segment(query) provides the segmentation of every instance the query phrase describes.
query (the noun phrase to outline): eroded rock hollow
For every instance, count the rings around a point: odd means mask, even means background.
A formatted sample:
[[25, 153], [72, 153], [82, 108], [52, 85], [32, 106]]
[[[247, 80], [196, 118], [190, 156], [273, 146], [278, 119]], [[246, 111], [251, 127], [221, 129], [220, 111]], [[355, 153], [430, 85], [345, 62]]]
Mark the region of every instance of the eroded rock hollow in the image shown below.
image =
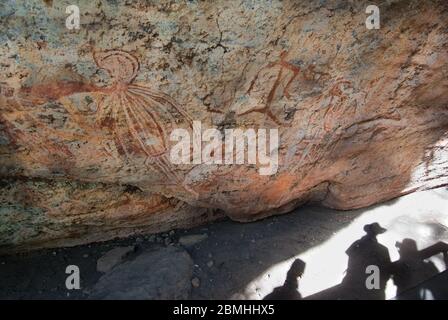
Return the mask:
[[[0, 71], [0, 246], [5, 250], [79, 244], [142, 232], [159, 232], [174, 228], [192, 226], [226, 216], [239, 221], [249, 221], [289, 211], [308, 202], [342, 210], [364, 207], [411, 192], [448, 184], [448, 5], [447, 1], [387, 1], [379, 3], [381, 22], [379, 30], [365, 27], [367, 1], [80, 1], [80, 28], [69, 30], [66, 25], [66, 3], [33, 0], [29, 1], [3, 1], [0, 5]], [[225, 133], [227, 129], [278, 130], [278, 167], [272, 174], [260, 175], [261, 162], [240, 164], [174, 163], [169, 154], [176, 142], [170, 138], [174, 129], [192, 130], [193, 123]]]

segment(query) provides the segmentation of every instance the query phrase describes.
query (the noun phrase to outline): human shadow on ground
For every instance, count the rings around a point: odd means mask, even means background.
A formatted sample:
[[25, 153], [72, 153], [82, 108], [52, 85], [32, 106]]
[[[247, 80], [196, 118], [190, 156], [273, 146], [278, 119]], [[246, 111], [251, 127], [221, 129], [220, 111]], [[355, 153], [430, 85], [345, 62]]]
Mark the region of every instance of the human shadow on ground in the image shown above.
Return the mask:
[[305, 266], [306, 266], [305, 262], [300, 259], [296, 259], [292, 264], [287, 274], [286, 279], [283, 285], [274, 289], [273, 291], [264, 298], [264, 300], [299, 300], [303, 298], [298, 290], [298, 280], [303, 274], [305, 270]]
[[[448, 269], [448, 244], [439, 242], [429, 247], [419, 251], [415, 240], [411, 239], [404, 239], [401, 243], [397, 241], [396, 245], [399, 250], [400, 259], [392, 264], [391, 270], [393, 273], [393, 279], [394, 283], [397, 287], [397, 299], [415, 300], [438, 299], [447, 298], [446, 296], [442, 297], [438, 285], [432, 281], [425, 281], [440, 273], [433, 262], [425, 260], [430, 257], [439, 253], [443, 253], [445, 265]], [[419, 290], [410, 290], [417, 285], [419, 286]]]
[[[378, 242], [377, 236], [387, 231], [377, 223], [364, 225], [365, 235], [351, 244], [346, 253], [349, 257], [346, 273], [341, 283], [305, 298], [312, 300], [318, 299], [329, 300], [381, 300], [385, 299], [385, 291], [388, 280], [392, 279], [397, 288], [397, 299], [400, 299], [400, 295], [419, 285], [419, 290], [414, 290], [410, 293], [403, 295], [403, 299], [441, 299], [445, 293], [440, 290], [440, 285], [436, 282], [426, 281], [439, 273], [433, 262], [426, 260], [436, 254], [443, 253], [446, 267], [448, 267], [448, 245], [442, 241], [422, 250], [418, 250], [415, 240], [408, 238], [396, 243], [400, 256], [399, 260], [392, 262], [387, 247]], [[298, 290], [299, 286], [298, 279], [304, 272], [306, 263], [299, 259], [296, 259], [288, 272], [284, 285], [276, 288], [264, 298], [268, 300], [292, 300], [303, 299]]]

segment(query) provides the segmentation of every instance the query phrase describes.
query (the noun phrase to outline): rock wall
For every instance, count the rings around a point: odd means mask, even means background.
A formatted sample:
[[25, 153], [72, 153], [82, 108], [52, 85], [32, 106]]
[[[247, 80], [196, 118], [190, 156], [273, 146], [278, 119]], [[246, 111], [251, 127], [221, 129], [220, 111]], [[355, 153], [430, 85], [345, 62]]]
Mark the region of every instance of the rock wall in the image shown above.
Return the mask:
[[[225, 216], [240, 221], [249, 221], [289, 211], [307, 202], [344, 210], [363, 207], [411, 192], [448, 184], [448, 5], [446, 1], [393, 0], [380, 2], [381, 29], [368, 30], [365, 26], [367, 1], [111, 1], [78, 1], [81, 28], [70, 30], [66, 27], [68, 1], [5, 1], [0, 3], [0, 177], [0, 247], [5, 251], [51, 246], [74, 245], [142, 232], [156, 232], [204, 223]], [[177, 165], [170, 161], [171, 133], [175, 128], [191, 129], [193, 121], [200, 121], [203, 128], [232, 129], [279, 129], [278, 170], [273, 175], [259, 175], [260, 163], [227, 165], [198, 163]]]

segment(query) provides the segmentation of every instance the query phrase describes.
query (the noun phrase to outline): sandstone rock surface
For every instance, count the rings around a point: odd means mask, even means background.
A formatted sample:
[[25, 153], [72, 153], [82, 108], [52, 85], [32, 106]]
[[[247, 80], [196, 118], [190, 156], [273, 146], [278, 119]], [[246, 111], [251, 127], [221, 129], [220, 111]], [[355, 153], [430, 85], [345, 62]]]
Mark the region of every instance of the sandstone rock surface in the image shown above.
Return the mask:
[[143, 252], [133, 260], [119, 265], [103, 276], [94, 287], [90, 295], [90, 299], [119, 300], [148, 300], [187, 299], [191, 289], [190, 279], [193, 274], [193, 261], [186, 251], [169, 246], [158, 250], [147, 251]]
[[97, 262], [97, 271], [104, 273], [108, 272], [109, 271], [114, 267], [120, 263], [126, 256], [134, 250], [134, 246], [129, 246], [125, 247], [117, 247], [109, 251], [102, 256]]
[[[380, 4], [381, 29], [369, 31], [365, 25], [367, 1], [153, 1], [80, 1], [81, 25], [79, 30], [66, 30], [65, 3], [53, 1], [6, 1], [0, 3], [0, 177], [0, 246], [4, 251], [84, 243], [142, 232], [157, 232], [196, 225], [225, 216], [240, 221], [249, 221], [288, 211], [307, 202], [313, 202], [336, 209], [360, 208], [411, 192], [448, 184], [448, 5], [446, 1], [391, 0]], [[200, 121], [205, 128], [279, 129], [279, 170], [273, 175], [259, 175], [259, 165], [176, 165], [169, 161], [170, 133], [175, 128], [190, 129], [192, 121]]]
[[188, 247], [193, 246], [198, 243], [202, 241], [208, 237], [207, 234], [192, 234], [194, 235], [189, 235], [180, 237], [179, 239], [179, 243], [183, 246]]

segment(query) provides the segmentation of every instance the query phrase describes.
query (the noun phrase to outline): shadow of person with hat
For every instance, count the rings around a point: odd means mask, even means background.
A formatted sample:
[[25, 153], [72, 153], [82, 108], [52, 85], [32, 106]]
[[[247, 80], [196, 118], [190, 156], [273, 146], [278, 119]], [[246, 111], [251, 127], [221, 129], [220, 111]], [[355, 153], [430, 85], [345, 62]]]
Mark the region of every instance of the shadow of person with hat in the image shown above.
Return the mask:
[[[387, 281], [390, 279], [390, 265], [391, 261], [388, 249], [383, 245], [378, 242], [377, 236], [387, 231], [376, 222], [364, 226], [365, 235], [351, 244], [346, 253], [348, 256], [348, 264], [345, 275], [341, 283], [337, 285], [305, 298], [312, 300], [317, 299], [360, 300], [378, 300], [385, 299], [385, 290]], [[378, 284], [373, 288], [367, 288], [366, 281], [371, 274], [367, 273], [368, 267], [373, 265], [378, 268], [376, 275], [379, 279]]]
[[305, 270], [306, 263], [300, 259], [296, 259], [292, 264], [287, 274], [286, 279], [283, 286], [277, 287], [269, 294], [262, 300], [298, 300], [302, 299], [302, 297], [298, 290], [298, 280], [303, 274]]
[[[442, 253], [448, 269], [448, 245], [443, 242], [439, 242], [422, 250], [418, 250], [416, 241], [412, 239], [406, 238], [402, 242], [398, 242], [394, 245], [398, 248], [400, 259], [392, 264], [393, 279], [394, 283], [397, 287], [397, 299], [415, 300], [426, 299], [438, 299], [436, 289], [431, 287], [431, 282], [423, 282], [431, 278], [439, 272], [434, 263], [425, 259], [437, 254]], [[419, 286], [419, 290], [409, 290], [417, 285]], [[407, 294], [400, 295], [408, 290]]]
[[[351, 245], [346, 251], [348, 258], [348, 264], [346, 274], [341, 283], [342, 287], [353, 296], [362, 299], [385, 299], [385, 290], [387, 282], [390, 278], [390, 264], [391, 262], [388, 248], [378, 242], [377, 236], [387, 231], [376, 222], [364, 226], [365, 235]], [[379, 288], [367, 288], [366, 284], [366, 280], [369, 274], [365, 273], [369, 266], [376, 266], [379, 271]]]

